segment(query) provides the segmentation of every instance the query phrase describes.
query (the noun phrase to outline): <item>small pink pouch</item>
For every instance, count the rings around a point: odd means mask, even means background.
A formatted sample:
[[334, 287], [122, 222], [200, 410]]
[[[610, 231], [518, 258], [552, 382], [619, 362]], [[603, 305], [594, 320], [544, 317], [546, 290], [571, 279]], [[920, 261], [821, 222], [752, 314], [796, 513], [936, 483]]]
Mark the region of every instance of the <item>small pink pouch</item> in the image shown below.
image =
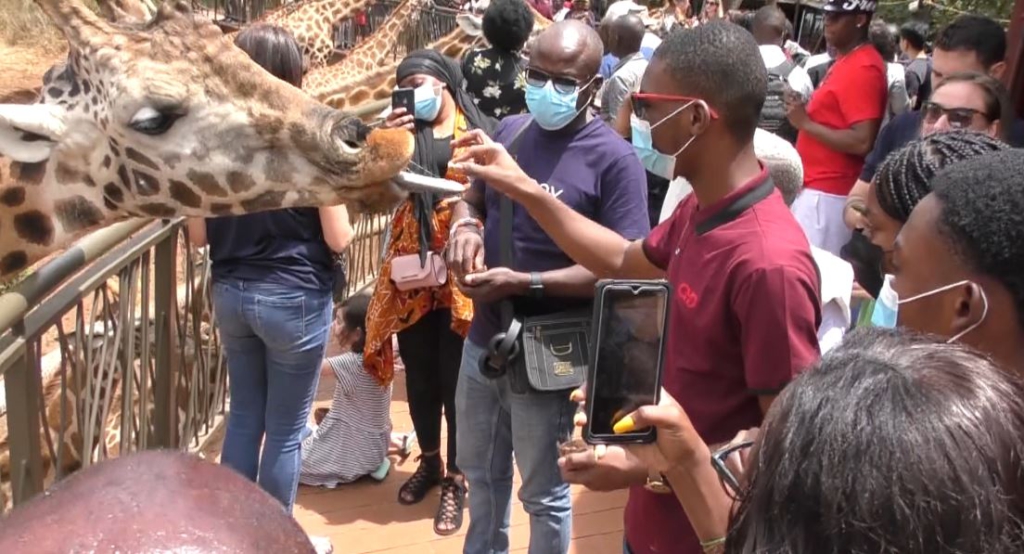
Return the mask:
[[419, 253], [394, 257], [391, 262], [391, 279], [400, 291], [405, 291], [418, 288], [437, 287], [445, 284], [448, 278], [447, 267], [445, 262], [441, 255], [435, 252], [428, 252], [425, 265], [421, 266]]

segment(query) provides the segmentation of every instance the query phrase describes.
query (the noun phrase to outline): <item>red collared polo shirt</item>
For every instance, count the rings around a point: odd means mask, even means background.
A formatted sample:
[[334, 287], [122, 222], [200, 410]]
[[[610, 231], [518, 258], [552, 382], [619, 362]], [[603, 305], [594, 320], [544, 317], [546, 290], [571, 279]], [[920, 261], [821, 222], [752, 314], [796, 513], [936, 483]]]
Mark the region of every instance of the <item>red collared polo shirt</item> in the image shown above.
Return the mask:
[[[686, 411], [697, 431], [709, 445], [730, 440], [741, 430], [762, 424], [758, 395], [775, 395], [798, 373], [817, 361], [819, 354], [816, 330], [820, 322], [819, 280], [807, 239], [765, 170], [750, 183], [706, 209], [700, 209], [693, 194], [679, 204], [673, 216], [654, 229], [642, 246], [651, 263], [666, 270], [673, 291], [663, 386]], [[650, 493], [642, 487], [631, 488], [625, 515], [626, 538], [634, 554], [700, 554], [702, 548], [675, 496]]]

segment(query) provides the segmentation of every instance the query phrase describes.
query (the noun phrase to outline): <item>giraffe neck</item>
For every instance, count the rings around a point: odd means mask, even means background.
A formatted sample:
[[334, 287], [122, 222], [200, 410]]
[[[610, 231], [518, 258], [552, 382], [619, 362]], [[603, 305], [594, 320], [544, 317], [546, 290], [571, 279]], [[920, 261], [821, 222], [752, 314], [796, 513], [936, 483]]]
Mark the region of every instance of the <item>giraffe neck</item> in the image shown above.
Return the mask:
[[345, 59], [338, 65], [345, 65], [349, 71], [369, 71], [376, 68], [395, 47], [400, 34], [408, 27], [411, 17], [419, 7], [419, 2], [415, 0], [404, 0], [389, 16], [382, 26], [370, 37], [361, 44], [356, 45]]
[[[391, 61], [370, 72], [346, 76], [340, 75], [334, 80], [323, 79], [320, 86], [314, 89], [312, 84], [303, 87], [308, 93], [321, 102], [337, 109], [351, 109], [357, 106], [389, 97], [396, 84], [395, 77], [398, 61]], [[457, 26], [452, 32], [427, 45], [425, 48], [435, 50], [447, 56], [457, 59], [475, 45], [481, 42], [483, 37], [473, 37]], [[336, 75], [333, 65], [317, 71], [324, 75]]]
[[297, 5], [287, 4], [276, 10], [267, 13], [261, 18], [261, 22], [281, 25], [294, 33], [308, 26], [324, 21], [332, 25], [342, 19], [354, 16], [358, 11], [368, 8], [375, 0], [314, 0]]
[[[55, 251], [59, 251], [89, 231], [119, 218], [114, 216], [110, 203], [104, 199], [103, 188], [94, 178], [55, 160], [36, 164], [11, 164], [16, 183], [0, 188], [0, 279], [17, 273]], [[118, 179], [111, 171], [106, 177], [112, 180]]]
[[407, 28], [410, 17], [419, 6], [418, 0], [405, 0], [389, 16], [384, 24], [370, 37], [356, 46], [341, 62], [312, 70], [304, 79], [303, 89], [316, 98], [338, 89], [338, 83], [346, 82], [369, 73], [375, 73], [387, 59], [387, 55], [395, 46], [401, 33]]

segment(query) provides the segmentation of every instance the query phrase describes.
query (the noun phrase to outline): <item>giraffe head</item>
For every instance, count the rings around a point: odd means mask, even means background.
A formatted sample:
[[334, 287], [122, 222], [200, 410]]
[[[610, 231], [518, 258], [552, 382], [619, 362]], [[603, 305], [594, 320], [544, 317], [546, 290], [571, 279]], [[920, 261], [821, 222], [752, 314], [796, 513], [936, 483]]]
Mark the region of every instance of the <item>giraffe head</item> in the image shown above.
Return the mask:
[[115, 25], [102, 20], [76, 0], [36, 0], [69, 40], [69, 60], [46, 73], [39, 103], [32, 105], [0, 105], [0, 153], [13, 159], [15, 180], [0, 189], [0, 276], [16, 271], [89, 229], [129, 216], [170, 217], [238, 214], [285, 207], [312, 207], [345, 203], [357, 210], [379, 210], [394, 204], [403, 194], [391, 179], [408, 164], [414, 147], [412, 134], [401, 130], [371, 130], [356, 118], [323, 106], [301, 91], [270, 75], [230, 42], [214, 24], [193, 16], [187, 3], [164, 4], [146, 25]]

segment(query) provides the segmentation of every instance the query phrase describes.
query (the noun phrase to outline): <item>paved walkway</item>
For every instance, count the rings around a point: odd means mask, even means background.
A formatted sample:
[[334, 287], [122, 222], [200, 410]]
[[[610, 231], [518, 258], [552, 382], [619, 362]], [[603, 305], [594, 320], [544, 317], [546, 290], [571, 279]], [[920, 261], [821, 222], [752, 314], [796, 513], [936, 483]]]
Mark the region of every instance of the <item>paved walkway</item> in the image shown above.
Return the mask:
[[[398, 487], [416, 470], [415, 451], [406, 461], [396, 461], [388, 478], [383, 483], [361, 482], [331, 490], [301, 486], [294, 515], [309, 534], [329, 536], [338, 554], [384, 553], [391, 554], [458, 554], [462, 553], [463, 533], [449, 537], [439, 537], [433, 533], [433, 517], [437, 504], [437, 491], [415, 507], [397, 504]], [[622, 510], [625, 503], [625, 492], [597, 493], [573, 487], [574, 522], [572, 554], [622, 554]], [[526, 553], [529, 539], [529, 520], [518, 500], [514, 499], [511, 536], [512, 552]], [[404, 387], [404, 375], [398, 374], [391, 411], [395, 430], [405, 432], [412, 429]], [[317, 407], [328, 407], [334, 382], [323, 379], [318, 396]], [[468, 512], [463, 531], [468, 526]], [[517, 474], [515, 483], [518, 490], [519, 478]]]

